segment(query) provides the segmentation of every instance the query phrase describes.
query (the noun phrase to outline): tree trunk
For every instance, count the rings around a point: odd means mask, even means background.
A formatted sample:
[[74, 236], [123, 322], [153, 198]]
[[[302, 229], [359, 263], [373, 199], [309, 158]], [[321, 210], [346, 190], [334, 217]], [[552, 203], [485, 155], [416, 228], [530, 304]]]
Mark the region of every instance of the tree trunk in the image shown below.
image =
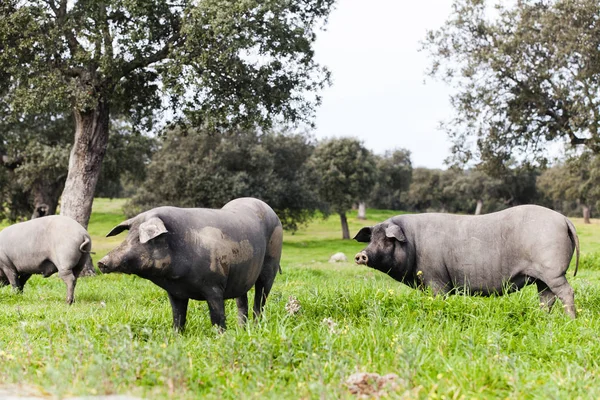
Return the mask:
[[358, 205], [358, 219], [362, 220], [366, 220], [366, 205], [364, 202], [360, 202]]
[[[95, 189], [99, 178], [101, 166], [106, 150], [108, 141], [109, 113], [109, 105], [104, 101], [100, 100], [96, 109], [83, 112], [76, 110], [74, 112], [76, 128], [74, 144], [70, 154], [68, 174], [61, 200], [61, 209], [60, 214], [74, 219], [87, 229], [91, 212]], [[88, 261], [79, 276], [88, 276], [96, 274], [93, 265]]]
[[480, 199], [478, 199], [477, 202], [475, 213], [475, 215], [480, 215], [482, 210], [483, 205], [483, 201]]
[[590, 224], [590, 208], [586, 204], [582, 204], [582, 208], [584, 221], [585, 224]]
[[74, 143], [70, 154], [68, 174], [61, 200], [61, 214], [73, 218], [86, 228], [89, 221], [96, 185], [99, 178], [101, 165], [106, 151], [108, 141], [109, 113], [109, 105], [104, 101], [100, 100], [96, 109], [85, 111], [74, 110], [76, 130]]
[[350, 236], [348, 224], [346, 215], [343, 211], [341, 214], [340, 212], [340, 219], [341, 219], [343, 239], [350, 239]]

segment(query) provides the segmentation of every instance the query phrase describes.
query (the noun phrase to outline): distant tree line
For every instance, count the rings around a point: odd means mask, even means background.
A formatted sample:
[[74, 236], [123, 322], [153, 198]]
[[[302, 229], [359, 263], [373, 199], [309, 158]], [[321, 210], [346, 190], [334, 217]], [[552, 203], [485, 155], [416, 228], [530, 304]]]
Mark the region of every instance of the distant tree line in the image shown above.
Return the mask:
[[[294, 133], [282, 128], [269, 130], [253, 129], [222, 130], [191, 128], [181, 124], [166, 129], [156, 138], [147, 137], [135, 131], [126, 119], [111, 119], [111, 134], [95, 197], [129, 197], [125, 211], [130, 216], [160, 205], [219, 208], [233, 198], [249, 196], [261, 198], [275, 209], [287, 229], [294, 230], [318, 215], [339, 214], [344, 239], [350, 237], [347, 219], [347, 212], [362, 205], [372, 208], [417, 212], [488, 213], [519, 204], [541, 204], [568, 215], [583, 215], [589, 219], [600, 198], [600, 159], [590, 151], [568, 157], [550, 167], [506, 166], [489, 175], [484, 169], [464, 169], [453, 167], [445, 170], [413, 167], [410, 152], [405, 149], [390, 150], [380, 155], [374, 154], [355, 138], [337, 138], [319, 141], [307, 134]], [[55, 213], [66, 177], [70, 136], [64, 126], [70, 122], [68, 116], [58, 115], [24, 121], [21, 125], [3, 125], [5, 139], [1, 149], [0, 182], [1, 218], [13, 221]]]

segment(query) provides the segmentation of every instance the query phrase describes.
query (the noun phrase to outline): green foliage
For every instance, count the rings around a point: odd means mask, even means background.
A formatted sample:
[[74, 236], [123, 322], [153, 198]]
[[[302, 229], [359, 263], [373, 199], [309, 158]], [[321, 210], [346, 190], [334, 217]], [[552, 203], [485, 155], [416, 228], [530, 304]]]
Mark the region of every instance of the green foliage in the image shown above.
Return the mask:
[[146, 178], [146, 169], [157, 146], [157, 140], [132, 129], [131, 124], [121, 119], [111, 121], [111, 128], [112, 134], [109, 138], [107, 153], [103, 161], [100, 177], [96, 189], [96, 196], [113, 198], [131, 196], [135, 190]]
[[412, 165], [410, 157], [410, 151], [403, 149], [398, 149], [391, 151], [387, 151], [381, 156], [376, 156], [377, 181], [369, 197], [368, 203], [371, 207], [378, 208], [400, 210], [404, 205], [402, 199], [405, 194], [409, 189], [412, 177]]
[[6, 0], [0, 6], [0, 118], [13, 118], [52, 111], [62, 113], [72, 110], [75, 116], [76, 136], [71, 153], [70, 168], [62, 198], [62, 213], [71, 216], [86, 227], [90, 216], [92, 201], [109, 137], [108, 127], [111, 115], [125, 115], [132, 120], [136, 128], [151, 129], [168, 106], [173, 119], [204, 127], [271, 126], [278, 118], [290, 123], [311, 122], [315, 107], [320, 101], [317, 91], [329, 83], [329, 72], [314, 61], [313, 44], [316, 38], [315, 33], [325, 22], [334, 0], [248, 0], [166, 1], [110, 0], [99, 2], [80, 0]]
[[130, 116], [137, 125], [150, 127], [162, 105], [163, 94], [167, 94], [177, 112], [184, 110], [188, 116], [196, 121], [228, 123], [253, 122], [267, 125], [276, 114], [293, 121], [309, 120], [318, 98], [308, 99], [307, 95], [328, 83], [328, 72], [314, 62], [312, 46], [317, 30], [329, 13], [334, 0], [231, 1], [227, 0], [193, 1], [159, 1], [111, 0], [102, 2], [43, 0], [6, 0], [0, 8], [0, 70], [6, 79], [0, 79], [0, 91], [12, 115], [50, 109], [66, 110], [71, 107], [80, 112], [97, 109], [100, 103], [110, 103], [113, 112]]
[[[74, 124], [71, 114], [45, 114], [41, 113], [24, 117], [18, 120], [5, 119], [0, 122], [0, 154], [3, 156], [0, 169], [7, 182], [0, 193], [0, 201], [6, 210], [0, 218], [8, 218], [12, 221], [31, 217], [33, 209], [39, 202], [47, 203], [52, 214], [56, 206], [67, 176], [69, 155], [73, 140], [72, 131]], [[148, 137], [132, 131], [131, 123], [121, 119], [111, 121], [113, 133], [110, 139], [97, 192], [101, 195], [108, 197], [122, 196], [124, 191], [123, 184], [136, 184], [144, 179], [145, 169], [154, 146], [154, 140]]]
[[[266, 305], [264, 319], [238, 327], [234, 301], [226, 302], [229, 329], [221, 334], [211, 327], [207, 308], [204, 302], [190, 301], [186, 333], [177, 336], [170, 328], [171, 311], [165, 292], [145, 279], [123, 275], [103, 275], [79, 280], [73, 306], [63, 305], [65, 289], [60, 279], [33, 276], [21, 296], [0, 288], [0, 379], [4, 385], [19, 384], [20, 389], [58, 398], [107, 394], [130, 394], [154, 399], [293, 398], [354, 398], [344, 381], [354, 372], [397, 373], [397, 387], [385, 391], [390, 398], [549, 398], [594, 398], [600, 396], [600, 370], [597, 362], [600, 346], [596, 339], [599, 328], [600, 273], [581, 267], [577, 277], [567, 276], [575, 290], [579, 317], [573, 321], [564, 315], [559, 303], [550, 314], [540, 310], [534, 286], [508, 296], [487, 298], [462, 296], [438, 297], [407, 288], [381, 273], [351, 263], [329, 264], [326, 259], [339, 249], [351, 256], [365, 245], [337, 239], [339, 227], [336, 218], [317, 220], [293, 234], [285, 233], [282, 266]], [[125, 217], [117, 211], [124, 201], [96, 199], [90, 225], [96, 261], [124, 238], [104, 237], [110, 228]], [[599, 225], [584, 225], [576, 219], [584, 253], [600, 244]], [[354, 212], [348, 214], [352, 231], [390, 217], [396, 212], [368, 209], [369, 221], [358, 221]], [[300, 311], [292, 316], [285, 307], [291, 295], [300, 302]]]
[[579, 211], [582, 206], [588, 207], [591, 209], [598, 209], [598, 204], [600, 200], [600, 158], [589, 150], [576, 156], [570, 156], [563, 162], [549, 168], [538, 178], [538, 185], [543, 193], [556, 210], [560, 210], [565, 213], [572, 214]]
[[313, 155], [312, 161], [320, 179], [320, 197], [335, 212], [341, 214], [347, 212], [356, 202], [366, 200], [370, 195], [376, 181], [376, 163], [375, 158], [371, 152], [363, 146], [361, 142], [352, 138], [328, 139], [318, 145]]
[[438, 169], [431, 169], [419, 167], [414, 169], [412, 175], [412, 180], [407, 197], [407, 202], [410, 209], [424, 211], [431, 209], [440, 209], [444, 206], [440, 203], [442, 186], [441, 181], [443, 175], [443, 171]]
[[510, 168], [505, 167], [491, 176], [481, 169], [465, 170], [455, 167], [446, 170], [419, 168], [413, 169], [412, 182], [405, 198], [407, 209], [420, 212], [429, 211], [441, 211], [457, 213], [471, 213], [475, 211], [477, 202], [481, 201], [483, 205], [482, 213], [487, 213], [500, 210], [510, 206], [523, 204], [538, 203], [543, 201], [536, 186], [539, 169], [532, 168], [525, 166], [514, 166]]
[[148, 167], [147, 178], [129, 204], [127, 214], [132, 215], [159, 205], [171, 205], [183, 207], [196, 207], [219, 208], [232, 199], [246, 196], [260, 198], [272, 206], [279, 216], [285, 228], [294, 230], [311, 218], [320, 205], [316, 191], [315, 174], [308, 162], [314, 146], [309, 138], [303, 135], [267, 132], [260, 134], [255, 131], [243, 131], [221, 134], [198, 130], [187, 131], [173, 130], [166, 133], [158, 150]]
[[6, 217], [13, 221], [19, 218], [30, 218], [36, 202], [47, 203], [52, 212], [56, 206], [63, 185], [66, 178], [70, 144], [72, 140], [71, 130], [73, 125], [72, 118], [68, 115], [57, 113], [48, 113], [24, 116], [17, 120], [6, 118], [0, 120], [0, 130], [2, 162], [0, 168], [11, 181], [9, 185], [4, 187], [0, 200], [7, 210], [7, 214], [0, 217]]
[[428, 34], [423, 46], [432, 56], [431, 74], [455, 83], [458, 89], [451, 101], [457, 113], [455, 119], [445, 126], [454, 144], [454, 160], [463, 162], [473, 158], [481, 160], [493, 169], [515, 157], [544, 164], [547, 156], [546, 148], [549, 142], [565, 140], [574, 145], [583, 145], [594, 151], [598, 151], [599, 98], [594, 94], [599, 91], [600, 63], [597, 56], [600, 37], [600, 24], [596, 16], [600, 13], [600, 4], [593, 0], [572, 1], [568, 0], [497, 2], [494, 12], [489, 14], [491, 1], [455, 0], [452, 14], [443, 27]]

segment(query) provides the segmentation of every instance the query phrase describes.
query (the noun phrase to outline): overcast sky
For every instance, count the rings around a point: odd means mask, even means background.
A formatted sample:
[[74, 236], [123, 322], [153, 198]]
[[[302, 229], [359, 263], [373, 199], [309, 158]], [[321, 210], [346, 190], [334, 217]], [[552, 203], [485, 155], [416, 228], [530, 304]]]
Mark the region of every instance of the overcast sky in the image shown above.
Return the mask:
[[443, 161], [449, 154], [450, 143], [445, 133], [438, 128], [440, 121], [449, 119], [452, 113], [448, 98], [451, 92], [449, 87], [442, 82], [426, 76], [425, 72], [430, 63], [426, 53], [418, 50], [427, 30], [441, 26], [450, 14], [452, 0], [338, 0], [336, 7], [331, 14], [325, 31], [319, 32], [315, 47], [317, 62], [328, 67], [332, 73], [332, 86], [322, 92], [323, 102], [317, 112], [315, 136], [318, 138], [350, 136], [361, 139], [366, 147], [379, 154], [388, 149], [405, 148], [412, 152], [412, 159], [414, 167], [444, 168]]

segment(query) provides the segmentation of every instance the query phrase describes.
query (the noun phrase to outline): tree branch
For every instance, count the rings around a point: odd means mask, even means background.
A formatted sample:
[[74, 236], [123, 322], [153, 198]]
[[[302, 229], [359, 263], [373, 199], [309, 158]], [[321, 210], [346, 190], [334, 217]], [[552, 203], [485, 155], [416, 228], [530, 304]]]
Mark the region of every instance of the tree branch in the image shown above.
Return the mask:
[[[78, 41], [73, 31], [71, 30], [65, 30], [65, 37], [67, 41], [68, 46], [72, 57], [79, 51], [85, 52], [85, 50], [81, 44]], [[67, 8], [68, 0], [61, 0], [61, 2], [58, 9], [56, 9], [57, 25], [64, 26], [67, 18]], [[50, 0], [48, 1], [54, 1]]]
[[44, 0], [44, 1], [52, 10], [57, 18], [58, 18], [59, 9], [58, 8], [55, 3], [54, 0]]
[[178, 40], [179, 42], [180, 37], [177, 31], [167, 42], [162, 48], [146, 57], [137, 58], [123, 65], [120, 71], [117, 75], [117, 80], [127, 75], [133, 71], [139, 68], [143, 68], [148, 66], [154, 63], [162, 60], [166, 58], [172, 48], [179, 46]]
[[106, 56], [112, 60], [113, 58], [113, 42], [112, 44], [113, 39], [111, 34], [107, 16], [106, 7], [102, 7], [102, 16], [103, 20], [101, 22], [101, 27]]

